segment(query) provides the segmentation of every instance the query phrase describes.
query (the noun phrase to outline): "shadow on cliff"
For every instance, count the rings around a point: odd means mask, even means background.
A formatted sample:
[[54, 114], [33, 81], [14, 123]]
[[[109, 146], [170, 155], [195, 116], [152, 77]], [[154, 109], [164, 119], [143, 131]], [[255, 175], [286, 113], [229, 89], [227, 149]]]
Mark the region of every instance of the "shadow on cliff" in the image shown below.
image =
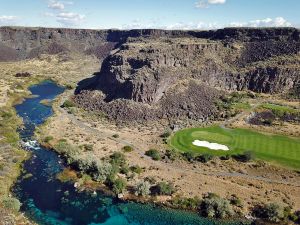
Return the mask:
[[109, 57], [104, 59], [101, 67], [100, 72], [95, 72], [92, 77], [84, 79], [77, 84], [75, 91], [75, 95], [76, 95], [85, 90], [90, 91], [97, 90], [102, 92], [105, 96], [104, 102], [109, 102], [118, 99], [132, 99], [132, 95], [133, 85], [130, 80], [123, 80], [121, 81], [116, 78], [116, 74], [110, 71], [111, 62]]
[[80, 81], [80, 83], [79, 81], [75, 90], [75, 95], [80, 94], [81, 91], [86, 90], [90, 90], [94, 89], [95, 82], [96, 84], [100, 74], [100, 72], [95, 72], [92, 77], [87, 78]]

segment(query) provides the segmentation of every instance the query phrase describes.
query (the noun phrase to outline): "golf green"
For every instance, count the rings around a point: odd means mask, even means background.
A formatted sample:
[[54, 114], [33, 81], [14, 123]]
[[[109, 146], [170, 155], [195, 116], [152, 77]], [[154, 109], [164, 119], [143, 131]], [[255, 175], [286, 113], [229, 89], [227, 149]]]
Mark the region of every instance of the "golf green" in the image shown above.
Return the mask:
[[[181, 130], [177, 132], [170, 138], [169, 143], [171, 147], [183, 152], [192, 152], [201, 154], [208, 153], [219, 156], [226, 155], [230, 155], [240, 153], [247, 151], [255, 152], [256, 158], [271, 162], [292, 168], [300, 169], [300, 139], [286, 137], [284, 136], [263, 134], [261, 133], [246, 129], [229, 129], [216, 126], [211, 127], [203, 128], [193, 128]], [[230, 150], [228, 151], [214, 150], [204, 147], [199, 147], [192, 144], [194, 140], [206, 141], [226, 145]]]

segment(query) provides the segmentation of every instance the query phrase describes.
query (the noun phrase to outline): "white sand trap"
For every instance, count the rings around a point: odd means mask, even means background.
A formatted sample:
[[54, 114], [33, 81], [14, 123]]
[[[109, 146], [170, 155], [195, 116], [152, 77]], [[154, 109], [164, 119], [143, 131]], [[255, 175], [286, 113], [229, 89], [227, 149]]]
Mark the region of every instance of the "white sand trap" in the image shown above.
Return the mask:
[[222, 145], [217, 143], [211, 143], [206, 141], [194, 140], [192, 144], [196, 146], [210, 148], [208, 149], [214, 150], [218, 150], [229, 151], [229, 149], [226, 145]]

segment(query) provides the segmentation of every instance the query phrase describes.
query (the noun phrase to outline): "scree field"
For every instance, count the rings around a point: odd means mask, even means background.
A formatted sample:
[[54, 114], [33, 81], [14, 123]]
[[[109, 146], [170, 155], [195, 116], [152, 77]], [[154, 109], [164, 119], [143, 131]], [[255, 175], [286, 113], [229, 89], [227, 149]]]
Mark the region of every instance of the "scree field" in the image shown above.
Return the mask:
[[[300, 140], [295, 138], [291, 138], [283, 136], [262, 134], [257, 132], [245, 129], [228, 129], [217, 126], [212, 126], [214, 127], [185, 129], [175, 133], [170, 139], [169, 144], [176, 149], [183, 152], [193, 152], [197, 154], [209, 153], [217, 156], [238, 154], [247, 151], [251, 151], [255, 153], [256, 158], [264, 160], [292, 168], [300, 169]], [[221, 151], [211, 150], [207, 148], [193, 145], [193, 140], [198, 140], [211, 142], [225, 145], [229, 147], [230, 151]]]

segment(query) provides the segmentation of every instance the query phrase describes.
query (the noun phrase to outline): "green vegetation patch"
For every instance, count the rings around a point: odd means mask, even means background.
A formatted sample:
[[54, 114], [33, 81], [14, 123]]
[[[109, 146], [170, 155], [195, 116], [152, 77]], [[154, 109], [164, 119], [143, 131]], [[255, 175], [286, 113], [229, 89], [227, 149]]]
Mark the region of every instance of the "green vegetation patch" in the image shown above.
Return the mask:
[[[218, 156], [235, 155], [248, 151], [253, 152], [257, 158], [292, 168], [299, 169], [300, 167], [300, 140], [278, 135], [268, 135], [245, 129], [228, 129], [215, 126], [204, 128], [194, 128], [181, 130], [174, 134], [169, 141], [169, 145], [178, 150], [184, 152], [191, 152], [197, 154], [203, 154], [207, 153]], [[203, 147], [199, 147], [192, 144], [194, 140], [198, 140], [211, 142], [225, 145], [229, 147], [230, 151], [219, 151], [213, 150]]]
[[288, 114], [299, 115], [300, 115], [300, 111], [299, 110], [292, 107], [282, 105], [267, 103], [266, 103], [262, 105], [261, 108], [269, 110], [271, 110], [276, 116], [281, 117]]

